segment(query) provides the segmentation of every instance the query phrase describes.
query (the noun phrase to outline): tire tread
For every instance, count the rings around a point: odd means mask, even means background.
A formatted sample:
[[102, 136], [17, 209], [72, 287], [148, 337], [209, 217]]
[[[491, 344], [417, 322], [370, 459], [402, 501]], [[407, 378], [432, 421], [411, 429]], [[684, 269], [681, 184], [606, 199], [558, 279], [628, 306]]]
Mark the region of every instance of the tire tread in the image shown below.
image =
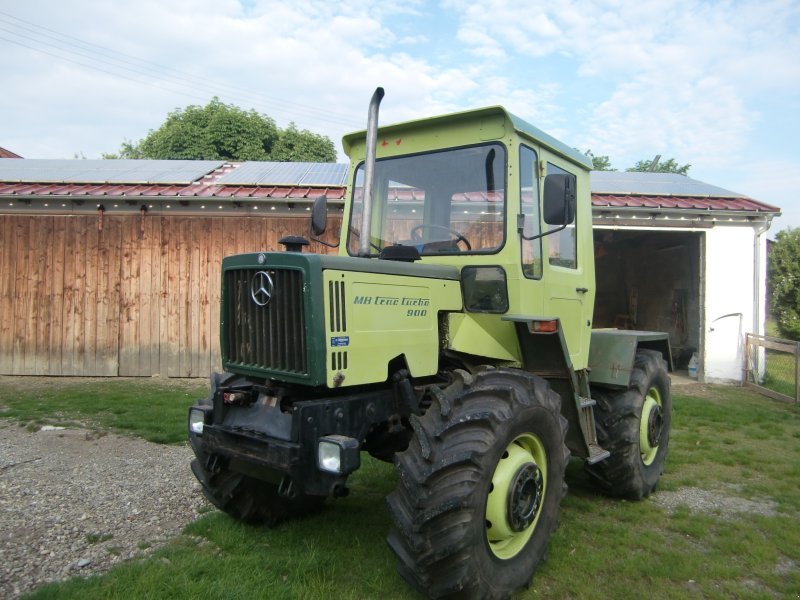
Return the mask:
[[[560, 399], [544, 380], [531, 374], [509, 369], [491, 369], [479, 373], [460, 395], [450, 399], [447, 407], [440, 406], [437, 398], [414, 427], [417, 432], [406, 451], [395, 456], [395, 464], [400, 474], [398, 488], [387, 497], [387, 504], [394, 526], [386, 540], [398, 559], [398, 572], [414, 588], [433, 598], [504, 598], [529, 582], [532, 573], [526, 573], [509, 589], [492, 585], [493, 573], [479, 573], [473, 562], [475, 518], [483, 524], [482, 504], [475, 501], [475, 492], [487, 476], [486, 454], [496, 447], [499, 432], [508, 429], [518, 411], [534, 407], [545, 408], [554, 421], [561, 447], [558, 458], [547, 462], [561, 471], [556, 496], [558, 505], [567, 489], [563, 481], [563, 472], [569, 459], [569, 451], [564, 443], [568, 423], [560, 414]], [[548, 540], [557, 525], [557, 518], [540, 520], [541, 535]]]
[[[636, 500], [649, 496], [655, 489], [665, 464], [668, 448], [671, 405], [669, 381], [666, 364], [660, 352], [640, 348], [636, 354], [629, 387], [624, 390], [593, 390], [592, 396], [597, 402], [595, 409], [595, 421], [599, 444], [612, 454], [607, 459], [591, 465], [586, 464], [585, 469], [599, 486], [610, 495]], [[646, 466], [642, 463], [639, 448], [639, 423], [644, 398], [652, 385], [659, 385], [666, 414], [664, 439], [652, 465]]]

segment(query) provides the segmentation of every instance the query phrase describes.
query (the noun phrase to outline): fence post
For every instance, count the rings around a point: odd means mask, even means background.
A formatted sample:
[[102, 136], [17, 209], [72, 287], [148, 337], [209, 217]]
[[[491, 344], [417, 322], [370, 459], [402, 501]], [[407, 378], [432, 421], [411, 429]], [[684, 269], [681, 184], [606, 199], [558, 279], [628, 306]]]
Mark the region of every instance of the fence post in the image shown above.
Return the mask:
[[750, 350], [749, 346], [750, 342], [750, 334], [745, 332], [745, 343], [744, 362], [742, 370], [742, 375], [741, 386], [745, 386], [748, 380], [748, 372], [750, 365]]
[[797, 342], [795, 349], [795, 372], [794, 376], [795, 384], [795, 404], [800, 403], [800, 377], [799, 379], [800, 371], [800, 342]]

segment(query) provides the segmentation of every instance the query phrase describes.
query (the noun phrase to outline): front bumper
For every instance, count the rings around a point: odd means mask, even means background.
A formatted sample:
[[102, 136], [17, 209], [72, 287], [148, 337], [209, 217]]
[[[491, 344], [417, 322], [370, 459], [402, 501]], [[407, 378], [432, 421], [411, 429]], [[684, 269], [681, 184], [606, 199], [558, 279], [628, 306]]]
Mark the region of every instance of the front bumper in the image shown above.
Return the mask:
[[[214, 385], [209, 398], [196, 404], [190, 409], [189, 441], [203, 468], [212, 473], [224, 468], [279, 485], [279, 489], [293, 490], [312, 495], [344, 495], [346, 479], [359, 465], [360, 444], [372, 426], [386, 421], [401, 408], [396, 404], [391, 390], [362, 391], [330, 398], [296, 401], [288, 411], [266, 404], [259, 399], [246, 406], [227, 406], [223, 400], [224, 393], [234, 388]], [[343, 437], [355, 443], [341, 444], [341, 473], [319, 468], [319, 441], [338, 440]], [[193, 411], [205, 413], [200, 434], [191, 417]], [[243, 387], [240, 380], [236, 390], [259, 395], [254, 389]]]

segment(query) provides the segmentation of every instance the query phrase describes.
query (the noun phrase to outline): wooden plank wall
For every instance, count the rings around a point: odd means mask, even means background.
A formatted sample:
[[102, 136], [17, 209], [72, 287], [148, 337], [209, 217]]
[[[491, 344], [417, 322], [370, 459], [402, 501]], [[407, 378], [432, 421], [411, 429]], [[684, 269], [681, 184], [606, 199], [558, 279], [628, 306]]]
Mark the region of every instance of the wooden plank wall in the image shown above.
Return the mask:
[[[0, 374], [33, 375], [206, 377], [219, 367], [219, 301], [221, 257], [236, 253], [282, 249], [277, 240], [286, 235], [308, 235], [308, 217], [240, 217], [104, 216], [101, 230], [97, 216], [0, 215]], [[310, 252], [332, 252], [321, 244], [311, 243]], [[327, 239], [340, 228], [332, 217]]]

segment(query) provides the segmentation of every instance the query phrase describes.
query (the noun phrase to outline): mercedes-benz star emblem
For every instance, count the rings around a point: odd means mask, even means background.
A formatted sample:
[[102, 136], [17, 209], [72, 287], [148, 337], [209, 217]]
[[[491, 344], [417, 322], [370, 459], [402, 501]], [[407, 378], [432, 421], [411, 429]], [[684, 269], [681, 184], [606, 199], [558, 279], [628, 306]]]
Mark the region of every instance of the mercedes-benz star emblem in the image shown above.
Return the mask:
[[266, 306], [270, 301], [274, 292], [274, 284], [269, 274], [265, 271], [260, 271], [255, 274], [251, 280], [250, 288], [250, 292], [253, 302], [259, 306]]

